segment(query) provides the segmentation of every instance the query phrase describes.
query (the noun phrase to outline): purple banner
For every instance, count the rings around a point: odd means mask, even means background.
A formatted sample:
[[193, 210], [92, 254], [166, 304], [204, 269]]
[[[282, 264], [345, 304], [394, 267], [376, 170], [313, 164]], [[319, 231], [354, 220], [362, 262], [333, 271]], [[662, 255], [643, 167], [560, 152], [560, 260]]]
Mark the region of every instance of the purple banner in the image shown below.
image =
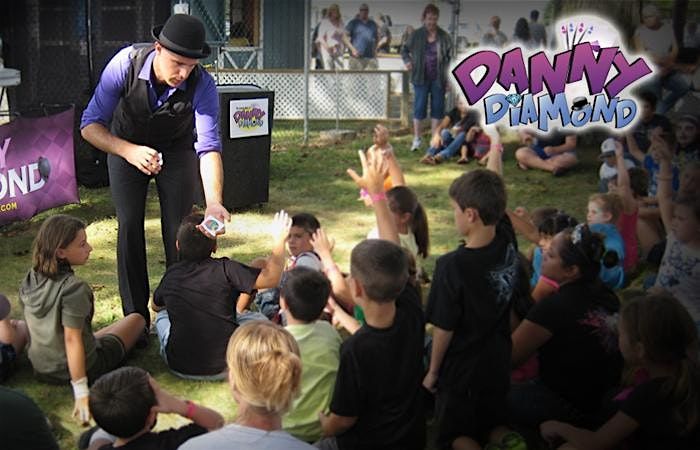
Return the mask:
[[38, 118], [18, 118], [0, 127], [0, 225], [30, 218], [40, 212], [57, 206], [79, 202], [75, 172], [73, 133], [74, 107], [66, 111], [55, 115]]

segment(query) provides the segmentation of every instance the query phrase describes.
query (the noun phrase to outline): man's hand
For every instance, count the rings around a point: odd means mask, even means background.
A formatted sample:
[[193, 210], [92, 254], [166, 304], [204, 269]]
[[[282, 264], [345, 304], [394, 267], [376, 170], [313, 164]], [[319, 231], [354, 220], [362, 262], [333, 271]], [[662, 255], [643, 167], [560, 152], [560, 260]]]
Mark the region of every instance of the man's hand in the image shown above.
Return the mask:
[[160, 159], [157, 151], [151, 147], [138, 145], [129, 145], [122, 155], [127, 161], [138, 169], [143, 173], [147, 175], [155, 175], [159, 173], [161, 169]]
[[437, 382], [438, 378], [438, 375], [429, 371], [424, 378], [423, 383], [423, 387], [427, 390], [432, 393], [436, 393], [436, 388], [435, 386]]
[[[222, 204], [218, 203], [212, 203], [207, 206], [205, 212], [204, 217], [213, 216], [222, 222], [226, 222], [230, 221], [230, 214]], [[216, 235], [225, 233], [225, 229], [220, 232]]]

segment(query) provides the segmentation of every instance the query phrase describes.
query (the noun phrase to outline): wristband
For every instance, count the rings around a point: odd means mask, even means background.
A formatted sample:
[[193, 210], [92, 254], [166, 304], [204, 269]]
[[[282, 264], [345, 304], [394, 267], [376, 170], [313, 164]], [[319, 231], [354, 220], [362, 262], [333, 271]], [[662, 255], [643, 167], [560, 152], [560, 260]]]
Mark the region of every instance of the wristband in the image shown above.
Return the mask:
[[87, 377], [83, 377], [76, 381], [71, 381], [74, 397], [76, 399], [87, 397], [89, 396], [88, 380]]
[[195, 403], [189, 400], [186, 400], [185, 402], [187, 406], [185, 417], [191, 420], [193, 416], [195, 411], [196, 407]]
[[380, 192], [380, 193], [371, 194], [369, 195], [371, 199], [372, 203], [375, 203], [382, 200], [386, 200], [387, 198], [385, 193], [384, 192]]
[[369, 194], [367, 190], [363, 188], [361, 189], [360, 190], [360, 197], [363, 198], [369, 197]]
[[491, 148], [500, 151], [502, 154], [504, 150], [504, 148], [502, 144], [501, 144], [495, 144], [491, 146]]
[[558, 283], [554, 280], [546, 276], [542, 275], [540, 275], [540, 280], [544, 283], [548, 285], [558, 291], [560, 287]]

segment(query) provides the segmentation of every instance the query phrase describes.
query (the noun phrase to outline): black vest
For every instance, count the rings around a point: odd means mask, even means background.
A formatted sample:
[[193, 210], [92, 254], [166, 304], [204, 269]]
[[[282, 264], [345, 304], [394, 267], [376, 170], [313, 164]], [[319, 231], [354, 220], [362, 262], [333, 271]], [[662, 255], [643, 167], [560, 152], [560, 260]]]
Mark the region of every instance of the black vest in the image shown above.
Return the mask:
[[200, 75], [201, 65], [196, 65], [187, 79], [187, 87], [185, 91], [177, 89], [156, 111], [151, 111], [148, 90], [148, 81], [139, 78], [138, 76], [149, 54], [154, 51], [154, 44], [135, 44], [129, 56], [131, 62], [124, 85], [121, 98], [113, 114], [111, 129], [113, 134], [135, 144], [149, 146], [161, 152], [184, 151], [192, 151], [195, 139], [193, 102], [194, 92]]

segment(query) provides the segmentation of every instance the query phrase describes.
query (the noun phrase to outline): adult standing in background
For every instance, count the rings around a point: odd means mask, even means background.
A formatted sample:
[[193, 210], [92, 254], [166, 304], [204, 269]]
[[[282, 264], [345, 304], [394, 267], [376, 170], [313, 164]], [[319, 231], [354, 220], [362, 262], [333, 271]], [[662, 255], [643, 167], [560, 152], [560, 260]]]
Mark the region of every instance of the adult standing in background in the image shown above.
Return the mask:
[[336, 70], [344, 68], [342, 59], [345, 51], [346, 46], [351, 46], [341, 16], [338, 4], [332, 4], [327, 9], [326, 16], [321, 21], [319, 27], [317, 41], [323, 62], [323, 68], [326, 70]]
[[501, 20], [499, 16], [492, 16], [489, 21], [489, 28], [482, 38], [481, 45], [487, 46], [502, 47], [507, 43], [508, 39], [507, 37], [500, 29]]
[[389, 27], [391, 26], [391, 21], [389, 17], [383, 14], [379, 14], [378, 16], [374, 16], [377, 18], [378, 30], [378, 34], [379, 40], [377, 44], [377, 53], [382, 52], [387, 53], [391, 53], [391, 47], [392, 35]]
[[323, 8], [321, 11], [321, 19], [314, 28], [311, 38], [311, 56], [314, 63], [315, 63], [313, 69], [320, 70], [324, 68], [323, 63], [322, 56], [320, 50], [320, 45], [318, 41], [319, 31], [320, 26], [322, 21], [327, 15], [327, 9]]
[[512, 43], [518, 45], [527, 49], [532, 48], [535, 46], [531, 33], [527, 19], [522, 17], [517, 20], [514, 28], [514, 32], [512, 40]]
[[[656, 112], [663, 115], [673, 107], [677, 101], [685, 95], [690, 89], [690, 82], [685, 76], [677, 71], [675, 67], [678, 50], [678, 45], [671, 24], [663, 21], [658, 7], [653, 4], [647, 4], [642, 11], [642, 22], [635, 31], [633, 38], [634, 49], [651, 57], [652, 61], [659, 69], [653, 76], [651, 81], [642, 88], [650, 90], [658, 100]], [[668, 91], [664, 96], [664, 89]]]
[[227, 221], [230, 213], [222, 206], [223, 170], [218, 126], [219, 104], [214, 80], [197, 61], [210, 55], [210, 47], [206, 44], [204, 26], [200, 20], [190, 15], [175, 14], [163, 25], [152, 28], [156, 43], [132, 45], [119, 51], [106, 66], [94, 94], [82, 116], [81, 134], [90, 144], [107, 153], [112, 197], [116, 210], [118, 225], [117, 258], [120, 295], [125, 316], [133, 312], [141, 314], [149, 325], [150, 317], [147, 306], [150, 295], [146, 256], [144, 224], [147, 192], [151, 179], [155, 179], [159, 196], [161, 215], [161, 227], [167, 266], [177, 260], [176, 232], [183, 217], [190, 213], [194, 200], [193, 193], [198, 182], [197, 167], [201, 174], [208, 214]]
[[351, 44], [349, 47], [351, 54], [349, 65], [349, 70], [366, 70], [364, 69], [376, 70], [378, 67], [376, 56], [377, 46], [379, 39], [378, 26], [369, 16], [369, 9], [368, 4], [364, 3], [359, 6], [359, 12], [356, 18], [352, 19], [348, 24], [346, 28]]
[[539, 10], [532, 10], [530, 14], [530, 21], [529, 25], [531, 37], [535, 47], [546, 47], [547, 40], [546, 31], [544, 25], [538, 22], [539, 14]]
[[444, 114], [444, 100], [447, 83], [447, 72], [452, 54], [452, 42], [448, 33], [437, 25], [440, 10], [433, 4], [428, 4], [425, 8], [422, 15], [423, 26], [414, 31], [407, 40], [401, 51], [402, 56], [406, 69], [411, 72], [411, 79], [414, 89], [414, 137], [411, 150], [415, 151], [421, 147], [421, 121], [426, 118], [428, 96], [430, 96], [431, 108], [431, 134], [434, 134], [437, 127]]

